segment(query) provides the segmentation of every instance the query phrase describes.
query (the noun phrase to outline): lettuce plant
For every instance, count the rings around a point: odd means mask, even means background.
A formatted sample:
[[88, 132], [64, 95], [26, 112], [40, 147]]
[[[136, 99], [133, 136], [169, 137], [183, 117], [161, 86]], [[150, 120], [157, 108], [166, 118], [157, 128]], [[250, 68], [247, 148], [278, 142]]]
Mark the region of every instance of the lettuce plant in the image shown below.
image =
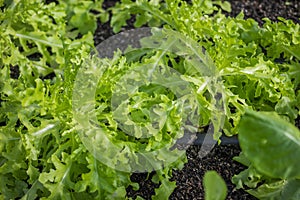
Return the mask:
[[[239, 122], [240, 117], [244, 112], [245, 108], [251, 108], [255, 110], [274, 111], [289, 118], [293, 123], [299, 113], [299, 104], [296, 103], [299, 98], [299, 63], [299, 24], [295, 24], [290, 20], [279, 18], [280, 22], [273, 22], [265, 18], [265, 23], [262, 28], [252, 19], [245, 20], [242, 11], [236, 18], [226, 17], [220, 10], [213, 15], [210, 15], [217, 10], [218, 1], [201, 1], [195, 0], [190, 4], [184, 1], [169, 1], [167, 0], [160, 4], [156, 1], [124, 1], [112, 8], [112, 12], [116, 8], [116, 13], [113, 12], [113, 18], [123, 14], [142, 15], [146, 15], [152, 18], [166, 19], [155, 25], [175, 30], [191, 38], [199, 43], [206, 51], [213, 61], [217, 68], [217, 72], [223, 81], [224, 88], [225, 92], [224, 97], [224, 113], [226, 117], [225, 123], [223, 131], [228, 135], [236, 134], [236, 126]], [[112, 21], [112, 26], [118, 30], [126, 22], [117, 21], [121, 24], [114, 24]], [[148, 20], [143, 20], [143, 24], [154, 25]], [[229, 9], [225, 2], [221, 7], [229, 11]], [[151, 11], [145, 8], [152, 7]], [[278, 62], [278, 60], [284, 60], [284, 62]], [[139, 23], [135, 25], [139, 27]]]
[[243, 117], [239, 126], [239, 139], [243, 154], [235, 158], [236, 160], [249, 167], [249, 168], [232, 178], [233, 182], [239, 187], [247, 188], [246, 191], [260, 199], [287, 199], [291, 200], [295, 199], [299, 199], [300, 192], [299, 188], [300, 184], [300, 174], [298, 165], [300, 157], [300, 133], [299, 129], [280, 117], [276, 113], [247, 111]]

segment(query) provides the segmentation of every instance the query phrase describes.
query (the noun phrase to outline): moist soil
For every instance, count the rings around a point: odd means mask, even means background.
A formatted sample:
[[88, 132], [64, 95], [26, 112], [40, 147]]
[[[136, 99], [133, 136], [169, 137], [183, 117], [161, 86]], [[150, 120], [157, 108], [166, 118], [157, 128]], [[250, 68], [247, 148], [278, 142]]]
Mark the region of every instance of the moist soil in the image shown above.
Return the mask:
[[[234, 175], [239, 173], [245, 169], [245, 167], [237, 162], [233, 161], [233, 157], [238, 156], [241, 151], [238, 144], [228, 144], [224, 145], [217, 145], [209, 154], [204, 157], [200, 157], [199, 153], [201, 146], [197, 145], [190, 146], [187, 150], [187, 155], [188, 161], [182, 170], [174, 170], [173, 173], [172, 181], [176, 181], [177, 187], [169, 198], [173, 200], [182, 199], [204, 199], [204, 192], [202, 184], [203, 177], [206, 171], [211, 170], [215, 170], [222, 176], [226, 183], [228, 188], [228, 192], [227, 199], [234, 200], [248, 200], [257, 199], [243, 190], [237, 190], [230, 180]], [[264, 23], [263, 18], [268, 18], [274, 21], [278, 21], [278, 17], [282, 17], [286, 19], [291, 19], [296, 23], [300, 23], [300, 1], [294, 0], [285, 1], [283, 0], [228, 0], [232, 6], [232, 13], [226, 13], [226, 15], [233, 17], [237, 16], [242, 11], [244, 12], [245, 18], [253, 18], [261, 25]], [[140, 184], [140, 188], [136, 191], [131, 187], [127, 187], [127, 197], [132, 197], [134, 200], [138, 195], [146, 199], [151, 199], [151, 195], [155, 194], [155, 190], [159, 185], [152, 182], [151, 179], [155, 172], [150, 174], [141, 173], [131, 175], [131, 180]], [[104, 24], [98, 23], [98, 27], [94, 36], [95, 45], [99, 45], [98, 44], [114, 34], [108, 22]], [[133, 28], [134, 16], [128, 21], [128, 25], [121, 30], [128, 30]], [[103, 7], [106, 8], [113, 6], [117, 1], [105, 1]], [[300, 128], [300, 118], [298, 118], [296, 124]]]

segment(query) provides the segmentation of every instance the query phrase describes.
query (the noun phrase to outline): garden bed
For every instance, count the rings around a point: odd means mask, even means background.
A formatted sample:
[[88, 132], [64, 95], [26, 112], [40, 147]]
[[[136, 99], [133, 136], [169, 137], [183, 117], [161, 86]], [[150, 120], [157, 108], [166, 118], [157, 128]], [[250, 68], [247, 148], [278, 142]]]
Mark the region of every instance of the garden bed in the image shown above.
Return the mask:
[[[0, 25], [3, 30], [0, 34], [0, 51], [4, 52], [0, 59], [0, 151], [0, 199], [122, 199], [126, 198], [163, 199], [204, 199], [205, 195], [221, 188], [224, 197], [226, 185], [228, 190], [226, 199], [257, 199], [242, 189], [237, 189], [235, 185], [249, 189], [258, 196], [278, 195], [284, 198], [299, 195], [299, 174], [295, 165], [285, 166], [289, 163], [298, 163], [292, 156], [281, 156], [281, 165], [275, 168], [272, 159], [260, 166], [265, 157], [256, 154], [252, 144], [261, 145], [263, 151], [268, 152], [267, 139], [256, 135], [257, 141], [249, 136], [249, 130], [256, 133], [266, 131], [266, 138], [270, 132], [279, 137], [284, 129], [292, 135], [283, 135], [282, 141], [295, 149], [280, 152], [295, 153], [295, 159], [300, 153], [296, 147], [299, 134], [290, 122], [300, 129], [299, 104], [300, 99], [299, 59], [299, 33], [293, 31], [299, 31], [294, 23], [299, 23], [300, 13], [300, 2], [296, 0], [285, 1], [249, 0], [230, 0], [232, 12], [224, 1], [213, 4], [194, 5], [188, 0], [174, 5], [170, 0], [157, 5], [154, 1], [124, 1], [120, 6], [114, 1], [53, 1], [40, 2], [29, 0], [0, 2]], [[135, 25], [146, 28], [150, 24], [164, 28], [164, 32], [154, 31], [156, 37], [171, 49], [169, 37], [178, 42], [177, 56], [164, 52], [146, 51], [138, 58], [129, 53], [116, 53], [112, 61], [90, 56], [90, 50], [118, 32], [133, 29]], [[216, 145], [204, 158], [200, 153], [204, 135], [200, 136], [186, 151], [187, 163], [184, 156], [174, 162], [165, 164], [170, 152], [160, 152], [161, 148], [170, 145], [182, 132], [181, 126], [187, 113], [193, 114], [194, 110], [201, 112], [203, 119], [188, 118], [185, 126], [204, 133], [211, 124], [222, 130], [221, 145]], [[121, 88], [134, 86], [126, 83], [136, 80], [136, 75], [127, 77], [126, 72], [138, 72], [143, 80], [139, 65], [141, 60], [159, 65], [177, 79], [167, 79], [163, 76], [158, 76], [162, 84], [142, 83], [147, 86], [138, 86], [138, 96], [133, 95], [127, 109], [114, 113], [127, 95]], [[150, 109], [156, 104], [154, 118], [160, 120], [167, 115], [165, 123], [153, 123], [147, 132], [148, 139], [137, 134], [125, 123], [124, 118], [147, 126], [149, 116], [140, 111], [145, 108]], [[192, 93], [181, 93], [189, 101], [178, 99], [176, 86], [165, 86], [161, 80], [178, 81], [176, 70], [193, 86]], [[197, 64], [204, 62], [204, 69], [196, 69], [189, 56], [184, 60], [186, 45], [195, 51]], [[205, 187], [205, 172], [215, 170], [224, 180], [215, 175], [206, 181], [218, 182], [212, 187]], [[155, 163], [148, 157], [140, 157], [139, 151], [146, 152], [157, 151]], [[225, 94], [226, 102], [221, 102], [224, 119], [220, 114], [218, 94]], [[185, 12], [186, 8], [193, 9], [194, 14], [204, 20], [200, 22]], [[223, 79], [221, 85], [210, 82], [220, 75]], [[150, 171], [154, 168], [158, 171], [149, 173], [131, 173], [141, 170]], [[191, 111], [178, 112], [180, 108], [197, 108]], [[277, 115], [272, 116], [261, 111], [276, 111]], [[97, 130], [101, 127], [101, 134], [93, 135]], [[278, 140], [270, 138], [271, 142], [278, 144]], [[253, 125], [246, 126], [253, 121], [260, 129]], [[192, 88], [179, 85], [183, 90]], [[207, 51], [214, 59], [211, 63]], [[219, 137], [221, 132], [215, 131], [215, 136]], [[237, 175], [245, 169], [249, 170], [241, 175]], [[270, 186], [276, 185], [274, 194]], [[115, 93], [116, 84], [121, 89]], [[173, 13], [179, 14], [178, 22]], [[152, 125], [159, 126], [159, 133]], [[92, 87], [101, 87], [93, 92]], [[91, 113], [98, 115], [90, 119]], [[239, 131], [240, 144], [236, 135]], [[99, 67], [92, 68], [96, 62]], [[110, 146], [112, 140], [116, 146]], [[189, 124], [196, 121], [196, 126]], [[236, 183], [232, 183], [234, 175]]]

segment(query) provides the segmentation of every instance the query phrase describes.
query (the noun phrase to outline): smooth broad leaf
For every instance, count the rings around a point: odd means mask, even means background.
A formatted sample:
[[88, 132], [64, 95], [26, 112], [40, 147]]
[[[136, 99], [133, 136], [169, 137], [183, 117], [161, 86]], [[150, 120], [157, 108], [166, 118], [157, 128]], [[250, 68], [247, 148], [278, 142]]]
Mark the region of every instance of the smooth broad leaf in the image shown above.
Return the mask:
[[226, 198], [227, 192], [227, 188], [225, 182], [219, 174], [215, 171], [209, 171], [205, 173], [203, 183], [205, 191], [205, 199], [208, 200], [223, 200]]
[[300, 157], [300, 132], [296, 127], [280, 118], [277, 114], [273, 113], [247, 111], [240, 121], [239, 132], [239, 140], [242, 151], [244, 152], [246, 156], [253, 164], [256, 169], [265, 174], [273, 178], [279, 178], [283, 179], [300, 177], [299, 165]]
[[282, 196], [282, 199], [295, 200], [299, 200], [300, 198], [300, 180], [298, 179], [294, 179], [296, 180], [291, 180], [287, 182], [287, 183], [283, 189], [281, 196]]

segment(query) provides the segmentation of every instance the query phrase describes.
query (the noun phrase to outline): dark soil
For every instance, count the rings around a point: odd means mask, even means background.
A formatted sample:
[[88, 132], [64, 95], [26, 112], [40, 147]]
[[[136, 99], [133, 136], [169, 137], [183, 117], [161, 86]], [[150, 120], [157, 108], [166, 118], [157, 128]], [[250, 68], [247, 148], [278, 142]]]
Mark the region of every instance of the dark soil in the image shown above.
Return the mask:
[[[236, 199], [241, 200], [255, 200], [256, 198], [250, 195], [244, 191], [235, 189], [235, 185], [231, 183], [231, 179], [233, 175], [238, 173], [245, 169], [245, 167], [231, 159], [235, 156], [238, 156], [240, 152], [240, 149], [238, 145], [223, 145], [221, 146], [216, 146], [208, 155], [203, 158], [199, 157], [199, 153], [201, 146], [192, 146], [187, 150], [187, 154], [188, 162], [182, 170], [177, 170], [173, 171], [173, 176], [171, 180], [177, 182], [177, 186], [172, 194], [169, 199], [172, 200], [183, 200], [188, 199], [198, 200], [204, 199], [204, 194], [202, 182], [203, 177], [206, 171], [210, 170], [214, 170], [218, 172], [223, 178], [227, 184], [228, 192], [227, 199], [234, 200]], [[158, 185], [151, 182], [152, 173], [149, 177], [147, 174], [132, 174], [131, 180], [140, 184], [140, 188], [138, 191], [134, 191], [131, 187], [127, 189], [127, 195], [134, 198], [140, 196], [146, 199], [151, 199], [151, 197], [154, 193], [154, 189], [158, 187]]]
[[245, 169], [245, 167], [231, 159], [235, 156], [238, 156], [240, 150], [238, 145], [223, 145], [221, 146], [216, 146], [206, 157], [202, 158], [200, 157], [198, 152], [200, 151], [201, 146], [191, 146], [187, 151], [188, 162], [185, 166], [183, 170], [173, 172], [173, 180], [176, 180], [177, 186], [170, 198], [171, 199], [204, 199], [204, 194], [203, 190], [202, 181], [204, 175], [206, 171], [210, 170], [214, 170], [218, 172], [223, 178], [227, 184], [228, 192], [227, 199], [240, 199], [238, 200], [257, 199], [242, 190], [236, 190], [234, 185], [230, 182], [233, 175], [238, 173]]
[[252, 18], [256, 20], [261, 26], [263, 23], [263, 18], [268, 18], [272, 20], [273, 21], [278, 21], [277, 17], [282, 17], [286, 19], [290, 19], [294, 21], [296, 23], [300, 23], [300, 1], [298, 0], [226, 0], [231, 3], [232, 7], [232, 12], [228, 14], [230, 15], [228, 16], [234, 16], [238, 15], [242, 10], [245, 14], [245, 18]]
[[[244, 191], [235, 189], [235, 187], [231, 182], [231, 177], [245, 169], [242, 165], [232, 160], [233, 157], [239, 155], [240, 151], [238, 144], [233, 145], [227, 144], [226, 145], [216, 146], [208, 155], [203, 158], [200, 157], [198, 153], [201, 147], [196, 145], [190, 147], [187, 151], [188, 164], [187, 162], [181, 171], [174, 170], [172, 180], [177, 182], [177, 187], [172, 194], [170, 198], [175, 200], [180, 199], [204, 199], [204, 193], [202, 183], [204, 173], [209, 170], [215, 170], [223, 177], [227, 184], [228, 190], [227, 199], [240, 200], [247, 200], [256, 199]], [[244, 12], [246, 18], [253, 18], [261, 25], [264, 23], [263, 18], [268, 18], [274, 21], [278, 21], [278, 17], [281, 17], [292, 20], [296, 23], [300, 23], [300, 1], [296, 0], [291, 0], [287, 1], [281, 0], [228, 0], [232, 6], [232, 13], [226, 13], [226, 15], [234, 17], [242, 11]], [[131, 180], [140, 184], [140, 188], [138, 191], [134, 191], [131, 187], [127, 188], [127, 196], [135, 198], [140, 196], [146, 199], [151, 199], [151, 197], [154, 193], [154, 189], [158, 187], [158, 184], [154, 184], [151, 180], [152, 174], [133, 174]], [[112, 29], [109, 27], [109, 22], [104, 24], [98, 23], [98, 27], [94, 36], [95, 44], [96, 45], [113, 35]], [[128, 20], [128, 26], [123, 29], [124, 30], [133, 29], [134, 18]], [[116, 1], [105, 1], [103, 7], [107, 8], [114, 5]], [[300, 123], [300, 118], [298, 118], [296, 123], [299, 128]]]

